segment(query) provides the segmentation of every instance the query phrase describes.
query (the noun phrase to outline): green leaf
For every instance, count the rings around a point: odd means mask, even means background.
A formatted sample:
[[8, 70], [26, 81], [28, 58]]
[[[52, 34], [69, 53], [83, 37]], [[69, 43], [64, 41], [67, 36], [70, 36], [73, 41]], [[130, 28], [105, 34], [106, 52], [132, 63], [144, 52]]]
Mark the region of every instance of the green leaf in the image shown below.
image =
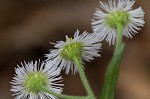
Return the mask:
[[117, 84], [119, 73], [120, 66], [122, 55], [123, 57], [124, 47], [125, 47], [124, 44], [121, 44], [120, 46], [115, 52], [109, 64], [108, 65], [107, 70], [105, 76], [104, 85], [101, 93], [99, 99], [114, 99], [115, 97], [116, 86]]

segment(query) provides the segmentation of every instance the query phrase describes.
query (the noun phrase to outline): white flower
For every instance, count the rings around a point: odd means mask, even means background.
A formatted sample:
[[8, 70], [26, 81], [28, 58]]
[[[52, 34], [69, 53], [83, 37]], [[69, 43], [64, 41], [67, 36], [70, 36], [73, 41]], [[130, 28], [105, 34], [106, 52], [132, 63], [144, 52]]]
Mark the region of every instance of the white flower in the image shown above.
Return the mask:
[[128, 38], [133, 38], [133, 34], [134, 35], [139, 32], [136, 32], [142, 28], [139, 27], [143, 27], [144, 22], [145, 23], [143, 19], [144, 19], [144, 14], [145, 14], [141, 7], [140, 7], [136, 9], [132, 10], [132, 7], [135, 2], [134, 0], [109, 0], [107, 4], [103, 2], [100, 2], [100, 7], [103, 9], [101, 10], [97, 8], [95, 13], [94, 14], [94, 19], [91, 20], [93, 21], [92, 24], [94, 26], [92, 26], [94, 33], [95, 33], [102, 39], [106, 39], [107, 42], [109, 42], [109, 45], [114, 44], [116, 40], [117, 34], [117, 25], [116, 27], [117, 22], [120, 22], [123, 26], [123, 36], [126, 36]]
[[66, 74], [68, 74], [70, 70], [74, 74], [78, 71], [77, 68], [77, 67], [74, 61], [74, 58], [80, 58], [82, 62], [83, 63], [82, 59], [83, 60], [88, 61], [95, 59], [92, 57], [98, 57], [100, 56], [98, 52], [101, 47], [101, 43], [98, 42], [100, 42], [99, 38], [95, 38], [97, 37], [93, 34], [90, 34], [85, 31], [84, 33], [79, 35], [79, 31], [77, 30], [74, 35], [74, 38], [68, 38], [68, 36], [66, 36], [66, 41], [60, 41], [56, 43], [54, 47], [57, 49], [52, 49], [49, 54], [46, 54], [47, 60], [45, 61], [52, 61], [54, 65], [55, 66], [56, 66], [63, 70], [66, 69]]
[[39, 87], [38, 84], [43, 84], [43, 86], [44, 86], [50, 90], [57, 93], [61, 93], [62, 91], [61, 85], [62, 86], [64, 85], [60, 83], [62, 79], [60, 75], [59, 77], [60, 71], [60, 70], [55, 68], [49, 67], [45, 67], [44, 63], [42, 61], [42, 63], [35, 61], [35, 63], [34, 64], [33, 61], [26, 63], [25, 61], [23, 65], [21, 62], [22, 67], [19, 67], [15, 68], [15, 77], [13, 77], [13, 79], [11, 83], [12, 85], [11, 91], [14, 92], [13, 96], [15, 96], [15, 99], [47, 99], [54, 99], [58, 98], [52, 95], [42, 91], [43, 90], [37, 89]]

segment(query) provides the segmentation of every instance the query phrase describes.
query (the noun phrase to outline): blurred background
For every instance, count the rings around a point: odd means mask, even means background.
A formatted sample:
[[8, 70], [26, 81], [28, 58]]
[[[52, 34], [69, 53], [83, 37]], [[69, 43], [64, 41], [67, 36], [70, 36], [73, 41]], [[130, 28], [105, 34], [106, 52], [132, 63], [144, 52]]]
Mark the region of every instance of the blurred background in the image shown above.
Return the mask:
[[[92, 33], [91, 24], [91, 19], [93, 16], [93, 12], [95, 12], [95, 9], [99, 4], [98, 0], [35, 0], [0, 0], [0, 99], [13, 99], [12, 94], [10, 91], [10, 83], [9, 83], [14, 75], [14, 68], [18, 64], [23, 61], [38, 60], [38, 59], [45, 60], [44, 54], [47, 54], [49, 49], [53, 48], [53, 45], [50, 45], [49, 42], [55, 42], [58, 40], [65, 40], [65, 35], [73, 36], [73, 35], [77, 28], [82, 32], [85, 30]], [[148, 0], [136, 0], [134, 7], [135, 8], [142, 6], [145, 12], [145, 19], [146, 23], [144, 28], [132, 39], [128, 39], [124, 38], [124, 41], [126, 44], [125, 52], [121, 64], [119, 80], [117, 86], [116, 99], [150, 99], [150, 36], [150, 18], [150, 11], [149, 7], [150, 1]], [[103, 84], [104, 78], [104, 74], [106, 70], [106, 67], [112, 56], [114, 50], [114, 46], [109, 46], [104, 40], [102, 43], [101, 57], [96, 59], [90, 63], [86, 63], [85, 70], [87, 76], [91, 86], [94, 91], [95, 95], [98, 96], [101, 90]], [[87, 95], [83, 87], [78, 74], [74, 76], [72, 75], [66, 75], [62, 72], [64, 79], [64, 84], [65, 84], [63, 93], [71, 95]]]

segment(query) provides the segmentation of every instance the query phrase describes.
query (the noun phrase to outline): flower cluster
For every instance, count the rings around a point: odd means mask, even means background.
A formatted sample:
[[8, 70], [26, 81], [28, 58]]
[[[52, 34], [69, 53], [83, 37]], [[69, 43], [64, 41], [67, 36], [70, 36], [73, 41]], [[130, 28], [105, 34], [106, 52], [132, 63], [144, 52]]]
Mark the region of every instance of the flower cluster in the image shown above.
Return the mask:
[[[13, 97], [14, 95], [16, 99], [26, 99], [24, 98], [33, 99], [56, 99], [57, 97], [52, 94], [47, 93], [49, 92], [59, 94], [62, 92], [63, 88], [61, 87], [64, 85], [59, 83], [62, 82], [62, 78], [60, 75], [61, 70], [65, 70], [66, 74], [69, 74], [70, 71], [72, 71], [72, 74], [77, 74], [75, 73], [79, 72], [80, 76], [84, 76], [84, 74], [82, 70], [80, 72], [79, 67], [84, 69], [84, 61], [90, 62], [90, 61], [94, 59], [94, 57], [100, 57], [101, 42], [102, 40], [106, 39], [106, 41], [110, 43], [108, 45], [115, 44], [117, 39], [119, 39], [118, 35], [125, 36], [128, 38], [132, 38], [143, 25], [145, 23], [143, 19], [144, 19], [144, 12], [141, 7], [138, 8], [132, 11], [132, 7], [135, 2], [134, 0], [108, 0], [108, 4], [105, 3], [100, 1], [100, 6], [102, 9], [97, 8], [95, 13], [94, 14], [94, 18], [92, 19], [92, 23], [93, 33], [84, 32], [80, 34], [78, 30], [75, 32], [74, 37], [68, 37], [66, 34], [66, 41], [58, 41], [55, 43], [51, 43], [54, 44], [54, 49], [50, 49], [49, 54], [45, 54], [47, 59], [43, 62], [32, 61], [27, 63], [26, 62], [22, 63], [21, 64], [21, 68], [19, 65], [15, 70], [15, 77], [13, 77], [13, 79], [11, 83], [12, 84], [11, 91], [14, 92]], [[85, 87], [85, 89], [87, 85], [87, 91], [91, 90], [90, 89], [88, 85], [88, 82], [84, 81], [83, 83], [86, 83]], [[89, 94], [92, 94], [92, 92], [89, 92]], [[91, 95], [93, 98], [94, 96]], [[123, 33], [118, 33], [121, 32]], [[46, 87], [46, 92], [45, 90]]]

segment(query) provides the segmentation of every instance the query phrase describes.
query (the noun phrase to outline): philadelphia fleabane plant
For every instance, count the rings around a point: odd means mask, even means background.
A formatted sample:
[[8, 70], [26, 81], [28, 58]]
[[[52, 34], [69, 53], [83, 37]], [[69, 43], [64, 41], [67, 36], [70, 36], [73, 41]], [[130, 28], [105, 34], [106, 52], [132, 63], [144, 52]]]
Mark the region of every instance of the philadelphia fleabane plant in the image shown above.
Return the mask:
[[55, 49], [50, 50], [50, 53], [45, 55], [47, 56], [47, 58], [46, 62], [49, 63], [49, 61], [53, 63], [55, 67], [57, 67], [62, 70], [66, 69], [65, 70], [67, 74], [68, 74], [71, 70], [74, 75], [77, 72], [79, 72], [81, 79], [86, 90], [91, 99], [95, 99], [95, 97], [88, 82], [83, 69], [84, 60], [87, 61], [93, 60], [95, 58], [93, 57], [98, 57], [100, 56], [99, 52], [101, 48], [101, 46], [100, 39], [97, 38], [95, 34], [91, 33], [87, 33], [86, 31], [81, 34], [80, 35], [78, 29], [75, 33], [73, 38], [71, 37], [66, 36], [66, 41], [57, 41], [56, 45], [54, 42], [54, 45]]
[[100, 8], [96, 8], [96, 12], [94, 13], [94, 17], [92, 20], [92, 25], [93, 31], [100, 39], [104, 40], [105, 39], [108, 43], [109, 41], [109, 45], [114, 44], [116, 45], [115, 51], [112, 59], [108, 66], [105, 77], [104, 87], [103, 88], [100, 97], [100, 99], [114, 99], [115, 95], [115, 90], [119, 73], [119, 67], [120, 63], [124, 48], [124, 44], [122, 42], [122, 37], [124, 36], [128, 38], [133, 38], [133, 37], [143, 26], [145, 22], [144, 21], [144, 14], [145, 14], [142, 8], [140, 7], [136, 9], [133, 9], [132, 7], [135, 2], [135, 0], [108, 0], [108, 3], [102, 2], [100, 0], [100, 5], [99, 3]]
[[[100, 94], [98, 98], [101, 99], [115, 99], [115, 92], [118, 78], [119, 74], [119, 70], [121, 59], [123, 55], [124, 48], [124, 44], [122, 41], [122, 37], [124, 36], [128, 38], [132, 38], [141, 28], [144, 24], [144, 12], [141, 7], [134, 9], [132, 7], [136, 0], [108, 0], [108, 3], [102, 2], [100, 0], [100, 8], [97, 8], [92, 21], [92, 25], [93, 33], [89, 33], [85, 31], [85, 32], [81, 33], [80, 34], [78, 30], [75, 32], [73, 37], [69, 37], [66, 35], [66, 41], [58, 41], [55, 43], [50, 43], [54, 45], [54, 49], [50, 49], [49, 53], [45, 54], [46, 60], [41, 62], [39, 61], [35, 61], [20, 63], [22, 64], [15, 69], [15, 76], [11, 82], [11, 90], [14, 94], [13, 95], [15, 99], [96, 99], [96, 97], [89, 83], [84, 71], [85, 65], [85, 61], [89, 62], [96, 57], [100, 57], [101, 41], [105, 40], [111, 45], [115, 45], [115, 50], [112, 59], [108, 65], [107, 70], [105, 76], [104, 85]], [[74, 75], [78, 72], [87, 94], [86, 96], [74, 96], [62, 94], [63, 89], [62, 78], [60, 74], [63, 69], [66, 74], [72, 73]]]

